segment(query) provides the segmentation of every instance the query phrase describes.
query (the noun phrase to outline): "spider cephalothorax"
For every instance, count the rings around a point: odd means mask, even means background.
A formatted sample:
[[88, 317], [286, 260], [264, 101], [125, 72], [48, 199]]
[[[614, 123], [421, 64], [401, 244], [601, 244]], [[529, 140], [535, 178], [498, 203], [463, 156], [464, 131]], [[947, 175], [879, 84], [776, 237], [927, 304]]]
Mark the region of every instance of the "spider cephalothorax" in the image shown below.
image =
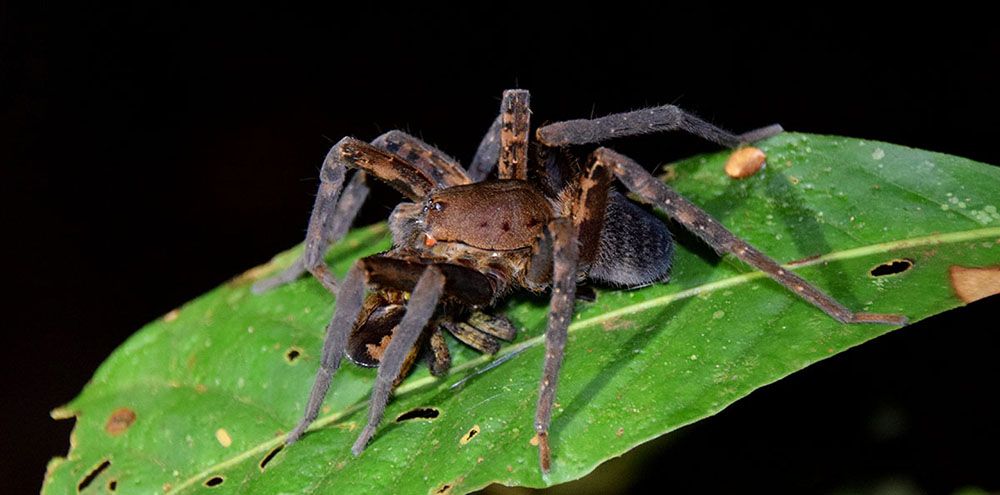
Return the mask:
[[[615, 178], [642, 201], [660, 209], [720, 253], [732, 253], [843, 323], [904, 324], [904, 316], [853, 312], [729, 232], [720, 223], [662, 183], [630, 159], [608, 148], [596, 148], [581, 161], [572, 159], [582, 146], [621, 136], [680, 129], [735, 149], [781, 131], [777, 125], [734, 136], [670, 105], [592, 119], [560, 122], [537, 128], [534, 153], [529, 155], [529, 112], [527, 91], [505, 91], [500, 113], [467, 169], [440, 151], [407, 134], [393, 130], [368, 143], [344, 137], [328, 153], [321, 174], [321, 184], [309, 224], [304, 255], [286, 271], [255, 286], [257, 292], [294, 280], [308, 270], [337, 297], [337, 307], [326, 334], [320, 367], [302, 420], [286, 440], [290, 444], [301, 436], [318, 414], [332, 377], [344, 355], [362, 366], [379, 366], [370, 404], [369, 419], [352, 450], [359, 455], [375, 432], [393, 387], [404, 377], [426, 342], [432, 374], [443, 375], [451, 364], [444, 331], [482, 352], [496, 353], [502, 340], [512, 340], [517, 332], [508, 320], [485, 312], [514, 290], [551, 291], [545, 355], [534, 427], [543, 471], [550, 470], [548, 429], [578, 281], [588, 280], [620, 287], [635, 287], [667, 280], [674, 246], [665, 224], [611, 188]], [[388, 219], [394, 243], [391, 250], [358, 260], [339, 283], [322, 260], [326, 249], [345, 234], [368, 193], [366, 175], [382, 179], [410, 201], [399, 204]], [[349, 169], [357, 170], [345, 187], [344, 182]], [[497, 180], [484, 180], [496, 167]], [[758, 151], [739, 155], [764, 156]]]

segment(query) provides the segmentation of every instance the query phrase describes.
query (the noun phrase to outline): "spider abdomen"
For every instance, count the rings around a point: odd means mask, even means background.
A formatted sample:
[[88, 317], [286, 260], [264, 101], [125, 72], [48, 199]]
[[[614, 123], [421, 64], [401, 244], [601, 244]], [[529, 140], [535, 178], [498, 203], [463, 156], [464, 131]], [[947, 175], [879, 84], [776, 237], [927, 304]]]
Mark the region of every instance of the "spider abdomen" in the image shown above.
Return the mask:
[[666, 225], [654, 215], [644, 210], [620, 194], [613, 191], [609, 193], [604, 223], [600, 237], [597, 255], [588, 272], [588, 277], [595, 280], [627, 287], [637, 287], [667, 280], [672, 262], [673, 248], [672, 237]]

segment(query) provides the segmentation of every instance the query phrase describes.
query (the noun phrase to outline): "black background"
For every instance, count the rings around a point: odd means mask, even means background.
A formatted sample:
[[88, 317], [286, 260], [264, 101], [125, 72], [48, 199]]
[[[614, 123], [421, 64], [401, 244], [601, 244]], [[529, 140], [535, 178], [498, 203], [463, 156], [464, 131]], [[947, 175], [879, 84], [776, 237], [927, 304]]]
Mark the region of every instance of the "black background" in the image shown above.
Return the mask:
[[[530, 88], [535, 122], [623, 111], [654, 104], [676, 103], [718, 124], [738, 131], [780, 121], [787, 129], [878, 139], [999, 164], [999, 38], [971, 15], [953, 22], [940, 16], [920, 19], [860, 11], [835, 20], [826, 12], [733, 13], [725, 24], [712, 12], [586, 10], [542, 12], [538, 7], [502, 3], [474, 10], [434, 8], [399, 11], [389, 5], [349, 11], [333, 6], [313, 11], [162, 6], [104, 7], [14, 6], [0, 3], [0, 146], [3, 232], [9, 308], [4, 310], [2, 477], [6, 491], [37, 491], [49, 456], [65, 455], [71, 423], [49, 420], [48, 410], [71, 399], [110, 352], [140, 326], [302, 239], [320, 162], [331, 143], [345, 134], [367, 139], [393, 127], [411, 131], [467, 162], [496, 111], [503, 88]], [[845, 353], [753, 394], [716, 417], [686, 429], [661, 450], [643, 456], [619, 488], [662, 487], [676, 492], [753, 490], [822, 492], [893, 487], [944, 494], [966, 484], [1000, 490], [996, 453], [998, 440], [995, 298], [915, 325]], [[713, 148], [683, 135], [627, 140], [617, 147], [646, 163], [657, 164]], [[382, 187], [360, 223], [384, 219], [396, 196]]]

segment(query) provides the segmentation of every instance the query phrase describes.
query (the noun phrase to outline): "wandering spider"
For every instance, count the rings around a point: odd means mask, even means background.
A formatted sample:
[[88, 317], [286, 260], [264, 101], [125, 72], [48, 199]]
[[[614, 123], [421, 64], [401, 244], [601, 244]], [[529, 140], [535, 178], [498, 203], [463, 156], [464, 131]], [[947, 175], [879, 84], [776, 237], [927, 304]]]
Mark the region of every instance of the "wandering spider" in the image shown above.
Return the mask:
[[[358, 456], [375, 433], [393, 388], [404, 378], [426, 342], [431, 372], [442, 376], [451, 365], [443, 329], [482, 353], [496, 353], [502, 340], [512, 340], [517, 330], [507, 319], [482, 312], [518, 288], [539, 293], [551, 289], [545, 356], [534, 426], [542, 471], [550, 470], [548, 430], [578, 282], [585, 280], [631, 288], [668, 280], [674, 244], [665, 223], [611, 188], [615, 178], [640, 200], [661, 210], [720, 253], [732, 253], [842, 323], [905, 324], [902, 315], [853, 312], [730, 232], [711, 216], [669, 188], [629, 158], [603, 146], [583, 156], [582, 146], [618, 137], [679, 129], [733, 149], [782, 131], [777, 125], [735, 136], [670, 105], [592, 119], [560, 122], [537, 128], [536, 145], [529, 150], [529, 92], [511, 89], [504, 93], [499, 115], [482, 141], [469, 169], [435, 148], [401, 131], [389, 131], [368, 144], [346, 136], [330, 149], [320, 173], [321, 183], [309, 223], [303, 256], [285, 271], [253, 286], [258, 293], [293, 280], [308, 271], [337, 298], [336, 310], [326, 331], [320, 367], [302, 420], [286, 439], [289, 445], [298, 439], [316, 417], [343, 355], [360, 365], [379, 367], [370, 402], [369, 420], [351, 450]], [[323, 260], [328, 247], [344, 236], [369, 192], [365, 182], [369, 174], [387, 183], [409, 200], [398, 205], [388, 219], [393, 241], [391, 250], [358, 260], [339, 282]], [[343, 183], [350, 168], [358, 169], [345, 187]], [[486, 180], [495, 166], [498, 170], [497, 180]]]

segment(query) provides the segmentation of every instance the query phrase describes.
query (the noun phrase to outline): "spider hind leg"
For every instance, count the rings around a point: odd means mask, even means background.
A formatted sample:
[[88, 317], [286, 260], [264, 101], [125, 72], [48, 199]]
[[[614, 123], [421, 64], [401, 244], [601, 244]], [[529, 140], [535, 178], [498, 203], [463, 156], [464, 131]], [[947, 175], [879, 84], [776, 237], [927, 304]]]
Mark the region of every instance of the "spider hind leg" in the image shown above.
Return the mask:
[[700, 238], [720, 254], [730, 253], [749, 265], [759, 270], [803, 299], [842, 323], [875, 323], [895, 325], [903, 325], [908, 322], [904, 315], [855, 312], [770, 258], [724, 227], [720, 222], [657, 179], [635, 161], [608, 148], [600, 148], [594, 152], [595, 161], [609, 167], [618, 179], [645, 202], [654, 205]]

